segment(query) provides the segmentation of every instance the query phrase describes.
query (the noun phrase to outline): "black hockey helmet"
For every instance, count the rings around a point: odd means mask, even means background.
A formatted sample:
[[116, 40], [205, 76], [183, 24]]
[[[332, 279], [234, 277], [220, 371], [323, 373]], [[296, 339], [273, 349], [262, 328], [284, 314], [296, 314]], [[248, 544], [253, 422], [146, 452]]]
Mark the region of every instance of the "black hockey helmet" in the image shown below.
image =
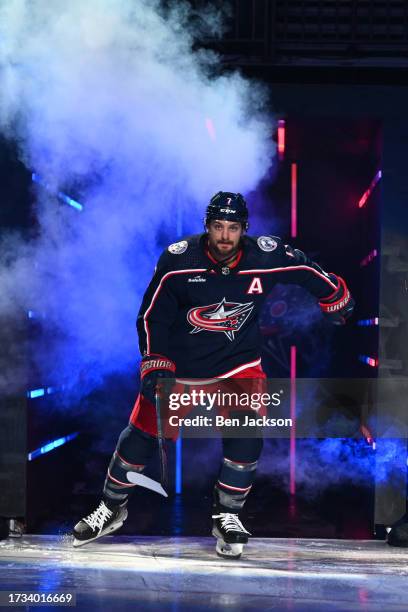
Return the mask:
[[240, 193], [224, 192], [220, 191], [212, 197], [211, 201], [207, 207], [204, 221], [206, 226], [212, 220], [224, 220], [240, 222], [244, 230], [248, 230], [248, 211], [244, 197]]

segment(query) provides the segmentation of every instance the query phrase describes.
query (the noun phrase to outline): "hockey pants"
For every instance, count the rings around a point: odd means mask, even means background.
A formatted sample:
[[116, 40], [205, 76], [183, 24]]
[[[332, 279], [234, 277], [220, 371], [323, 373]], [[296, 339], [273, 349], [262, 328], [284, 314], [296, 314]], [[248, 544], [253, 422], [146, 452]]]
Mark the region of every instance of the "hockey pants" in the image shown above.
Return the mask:
[[[157, 424], [155, 407], [145, 398], [139, 394], [132, 412], [128, 426], [120, 434], [117, 445], [109, 466], [103, 491], [106, 502], [110, 505], [120, 504], [126, 501], [133, 488], [138, 485], [131, 484], [127, 478], [127, 471], [142, 472], [148, 462], [157, 452]], [[218, 479], [215, 486], [217, 490], [220, 510], [227, 512], [236, 512], [243, 507], [247, 496], [251, 489], [255, 474], [258, 460], [262, 450], [263, 442], [262, 437], [222, 437], [223, 459]], [[257, 379], [261, 381], [266, 378], [260, 367], [254, 367], [239, 373], [236, 377]]]

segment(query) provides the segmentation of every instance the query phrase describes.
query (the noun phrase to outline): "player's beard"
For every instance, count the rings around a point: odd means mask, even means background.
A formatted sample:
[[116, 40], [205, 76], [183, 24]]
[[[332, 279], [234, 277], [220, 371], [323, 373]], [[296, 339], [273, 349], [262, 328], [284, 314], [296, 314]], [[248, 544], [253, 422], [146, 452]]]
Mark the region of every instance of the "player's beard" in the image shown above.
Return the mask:
[[219, 248], [218, 243], [210, 246], [210, 250], [217, 260], [224, 260], [232, 258], [238, 251], [239, 245], [235, 245], [232, 243], [228, 243], [229, 247], [228, 249]]

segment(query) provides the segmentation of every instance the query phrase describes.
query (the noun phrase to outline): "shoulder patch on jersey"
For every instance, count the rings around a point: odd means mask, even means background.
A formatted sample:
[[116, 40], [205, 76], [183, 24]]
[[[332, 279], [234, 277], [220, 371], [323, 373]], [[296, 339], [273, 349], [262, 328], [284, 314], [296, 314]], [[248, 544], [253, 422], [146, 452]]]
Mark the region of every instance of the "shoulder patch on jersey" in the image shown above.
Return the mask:
[[267, 252], [271, 252], [277, 248], [278, 244], [274, 239], [269, 236], [261, 236], [257, 238], [257, 243], [260, 249]]
[[171, 244], [168, 248], [168, 250], [170, 253], [178, 255], [183, 253], [187, 250], [188, 246], [188, 242], [185, 240], [179, 242]]

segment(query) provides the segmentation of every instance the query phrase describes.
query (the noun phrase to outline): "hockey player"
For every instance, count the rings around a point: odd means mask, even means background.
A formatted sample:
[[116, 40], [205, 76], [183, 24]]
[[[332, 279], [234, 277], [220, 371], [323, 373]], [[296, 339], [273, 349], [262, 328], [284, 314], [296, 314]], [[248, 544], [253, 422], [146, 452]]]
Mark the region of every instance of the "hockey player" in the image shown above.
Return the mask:
[[[244, 198], [238, 193], [219, 192], [212, 199], [206, 210], [204, 234], [192, 236], [169, 246], [160, 257], [153, 277], [144, 295], [137, 322], [141, 355], [141, 387], [127, 427], [121, 433], [106, 476], [102, 500], [96, 510], [79, 522], [74, 529], [74, 546], [81, 545], [118, 530], [127, 517], [126, 503], [134, 485], [131, 480], [131, 472], [140, 473], [157, 448], [157, 422], [154, 404], [156, 386], [162, 378], [240, 378], [265, 379], [260, 360], [261, 342], [257, 319], [267, 296], [276, 283], [294, 283], [302, 286], [316, 297], [323, 312], [336, 324], [343, 324], [352, 312], [354, 302], [342, 277], [324, 271], [301, 251], [284, 244], [280, 238], [272, 236], [247, 237], [248, 211]], [[223, 459], [218, 480], [214, 487], [213, 534], [217, 539], [217, 554], [238, 558], [249, 534], [238, 517], [251, 488], [262, 447], [262, 439], [258, 437], [248, 439], [223, 437]]]

